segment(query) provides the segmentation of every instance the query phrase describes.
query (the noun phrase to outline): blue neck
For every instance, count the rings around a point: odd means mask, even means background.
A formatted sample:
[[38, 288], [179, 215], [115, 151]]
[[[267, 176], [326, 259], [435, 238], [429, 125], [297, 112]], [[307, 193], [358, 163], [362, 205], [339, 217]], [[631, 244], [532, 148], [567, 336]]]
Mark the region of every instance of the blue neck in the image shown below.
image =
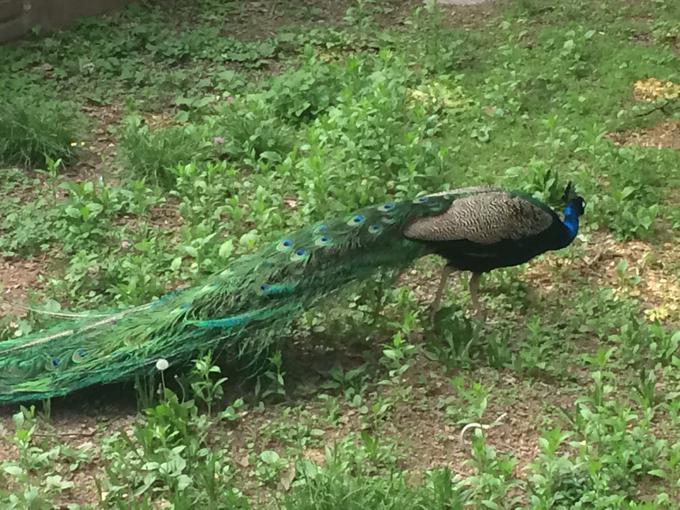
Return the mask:
[[569, 204], [563, 209], [564, 218], [563, 222], [569, 232], [570, 240], [574, 239], [578, 233], [579, 227], [579, 216], [573, 209], [571, 204]]

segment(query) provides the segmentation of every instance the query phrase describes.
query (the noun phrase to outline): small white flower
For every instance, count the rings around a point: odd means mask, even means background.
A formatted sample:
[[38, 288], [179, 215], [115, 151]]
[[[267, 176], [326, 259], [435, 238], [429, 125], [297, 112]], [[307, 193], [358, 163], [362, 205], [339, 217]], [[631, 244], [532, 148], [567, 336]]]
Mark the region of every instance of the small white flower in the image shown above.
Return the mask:
[[155, 365], [157, 370], [162, 372], [169, 368], [169, 363], [166, 359], [162, 358], [161, 358], [157, 360], [156, 365]]

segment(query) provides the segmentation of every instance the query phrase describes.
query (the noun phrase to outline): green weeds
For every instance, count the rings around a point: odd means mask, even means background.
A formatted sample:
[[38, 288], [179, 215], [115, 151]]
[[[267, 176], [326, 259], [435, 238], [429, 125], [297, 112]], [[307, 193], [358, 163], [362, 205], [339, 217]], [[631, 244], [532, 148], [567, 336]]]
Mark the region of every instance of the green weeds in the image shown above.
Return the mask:
[[[452, 282], [432, 328], [425, 309], [432, 261], [419, 262], [417, 283], [387, 273], [343, 290], [299, 319], [295, 332], [281, 331], [305, 373], [290, 365], [289, 349], [264, 351], [250, 382], [207, 354], [174, 381], [165, 373], [137, 381], [139, 413], [113, 431], [96, 426], [90, 441], [76, 441], [48, 416], [69, 403], [52, 402], [46, 417], [22, 409], [0, 440], [9, 457], [0, 456], [0, 506], [11, 508], [135, 508], [428, 509], [672, 509], [679, 497], [680, 343], [671, 285], [678, 266], [666, 261], [677, 242], [677, 150], [614, 143], [609, 134], [650, 128], [677, 115], [675, 99], [658, 111], [633, 99], [633, 83], [649, 77], [678, 82], [678, 9], [672, 1], [657, 1], [643, 7], [622, 0], [545, 2], [518, 0], [459, 26], [446, 8], [430, 2], [410, 13], [392, 1], [348, 1], [331, 13], [316, 5], [270, 2], [264, 12], [250, 12], [255, 3], [176, 2], [170, 10], [152, 2], [7, 48], [0, 56], [0, 82], [7, 85], [0, 111], [0, 253], [11, 261], [41, 256], [51, 261], [42, 288], [30, 300], [51, 299], [43, 309], [58, 312], [61, 306], [105, 308], [140, 304], [226, 268], [232, 260], [289, 231], [366, 204], [474, 184], [493, 184], [522, 191], [559, 207], [564, 182], [571, 179], [588, 201], [582, 234], [574, 247], [538, 262], [542, 274], [520, 268], [495, 271], [481, 283], [489, 319], [484, 325], [469, 319], [467, 286]], [[37, 328], [46, 318], [35, 312], [21, 318], [7, 317], [0, 322], [3, 337]], [[646, 261], [615, 260], [617, 249], [636, 245], [644, 241], [655, 253]], [[661, 300], [667, 309], [663, 316], [642, 313]], [[84, 148], [94, 144], [103, 151], [99, 162]], [[90, 126], [108, 125], [87, 131], [81, 110], [91, 114]], [[96, 472], [98, 483], [83, 482], [85, 472]], [[241, 26], [258, 28], [237, 38]], [[270, 29], [281, 14], [286, 25]]]
[[0, 102], [0, 166], [16, 165], [43, 169], [52, 160], [61, 160], [65, 163], [73, 162], [81, 146], [82, 137], [85, 131], [85, 121], [83, 115], [78, 112], [73, 103], [51, 97], [40, 90], [34, 90], [29, 94], [3, 90]]

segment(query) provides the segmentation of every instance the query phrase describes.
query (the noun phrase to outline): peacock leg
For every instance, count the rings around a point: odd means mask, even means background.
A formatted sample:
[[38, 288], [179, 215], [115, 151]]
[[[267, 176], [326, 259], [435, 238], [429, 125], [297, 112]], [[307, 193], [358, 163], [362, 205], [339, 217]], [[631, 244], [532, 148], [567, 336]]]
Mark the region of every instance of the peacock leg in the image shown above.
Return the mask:
[[485, 316], [485, 312], [482, 307], [479, 297], [479, 286], [481, 275], [481, 273], [477, 273], [473, 272], [469, 282], [469, 286], [473, 308], [475, 317], [480, 320], [484, 320]]
[[445, 265], [442, 270], [440, 278], [440, 282], [438, 288], [435, 298], [431, 306], [431, 313], [430, 320], [432, 324], [434, 324], [435, 316], [440, 307], [441, 301], [449, 276], [454, 269], [454, 268], [448, 265]]

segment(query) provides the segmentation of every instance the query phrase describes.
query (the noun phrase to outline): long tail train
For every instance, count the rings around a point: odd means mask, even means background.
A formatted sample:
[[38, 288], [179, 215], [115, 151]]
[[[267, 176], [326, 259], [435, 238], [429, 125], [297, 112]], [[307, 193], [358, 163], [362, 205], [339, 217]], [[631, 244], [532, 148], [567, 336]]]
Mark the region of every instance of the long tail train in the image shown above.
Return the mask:
[[451, 204], [455, 194], [442, 194], [400, 203], [387, 203], [366, 208], [350, 216], [305, 228], [253, 254], [238, 259], [224, 271], [212, 277], [203, 285], [167, 295], [156, 301], [134, 308], [65, 321], [42, 333], [0, 342], [0, 404], [62, 396], [84, 387], [127, 379], [136, 374], [152, 371], [158, 358], [164, 358], [175, 364], [189, 362], [198, 352], [226, 345], [253, 344], [274, 336], [301, 311], [312, 305], [315, 300], [352, 281], [359, 280], [381, 268], [397, 268], [406, 265], [428, 251], [423, 244], [410, 241], [402, 235], [402, 229], [409, 220], [439, 214]]

